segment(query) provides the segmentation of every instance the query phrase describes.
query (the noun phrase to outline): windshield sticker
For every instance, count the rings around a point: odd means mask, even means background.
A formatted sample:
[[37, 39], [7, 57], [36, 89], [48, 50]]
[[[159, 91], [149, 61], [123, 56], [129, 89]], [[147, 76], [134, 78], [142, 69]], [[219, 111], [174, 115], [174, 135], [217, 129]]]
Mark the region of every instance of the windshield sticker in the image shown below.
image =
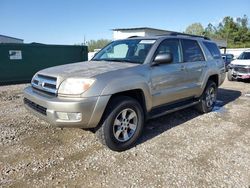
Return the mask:
[[155, 43], [156, 40], [142, 40], [141, 39], [140, 44], [151, 44]]

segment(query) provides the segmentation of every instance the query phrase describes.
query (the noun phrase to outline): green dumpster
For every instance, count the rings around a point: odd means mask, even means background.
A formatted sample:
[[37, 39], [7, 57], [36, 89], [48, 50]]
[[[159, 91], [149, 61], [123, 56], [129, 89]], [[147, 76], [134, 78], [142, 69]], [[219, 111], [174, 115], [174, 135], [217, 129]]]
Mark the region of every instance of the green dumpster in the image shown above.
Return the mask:
[[42, 44], [33, 43], [29, 44], [0, 44], [0, 84], [15, 83], [29, 82], [34, 74], [38, 71], [49, 67], [76, 62], [87, 61], [88, 57], [88, 51], [87, 46], [69, 45], [50, 45]]

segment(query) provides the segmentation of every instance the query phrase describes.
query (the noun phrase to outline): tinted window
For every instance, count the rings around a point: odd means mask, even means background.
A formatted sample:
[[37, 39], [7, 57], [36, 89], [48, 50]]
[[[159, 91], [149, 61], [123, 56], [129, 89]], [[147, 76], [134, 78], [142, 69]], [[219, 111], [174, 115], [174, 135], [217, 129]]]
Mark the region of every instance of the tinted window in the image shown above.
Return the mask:
[[250, 59], [250, 52], [244, 52], [237, 58], [240, 59]]
[[177, 39], [168, 39], [164, 41], [159, 45], [159, 46], [156, 52], [156, 55], [160, 54], [171, 53], [173, 57], [173, 62], [176, 63], [181, 62], [181, 54], [179, 40]]
[[199, 45], [197, 42], [198, 41], [191, 40], [187, 40], [186, 39], [182, 40], [183, 55], [184, 61], [184, 62], [188, 62], [203, 61], [205, 60], [203, 54]]
[[[215, 43], [207, 42], [203, 42], [203, 43], [209, 51], [214, 59], [220, 59], [221, 58], [221, 54], [216, 44]], [[226, 55], [225, 60], [227, 57]]]

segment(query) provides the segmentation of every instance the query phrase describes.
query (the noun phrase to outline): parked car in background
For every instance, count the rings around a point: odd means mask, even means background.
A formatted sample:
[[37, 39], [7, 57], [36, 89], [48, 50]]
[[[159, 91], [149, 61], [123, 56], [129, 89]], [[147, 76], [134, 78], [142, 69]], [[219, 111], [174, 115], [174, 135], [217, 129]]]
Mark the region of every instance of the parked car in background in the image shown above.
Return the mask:
[[158, 36], [152, 37], [135, 37], [127, 39], [114, 41], [98, 52], [91, 61], [77, 63], [54, 67], [40, 71], [34, 75], [30, 86], [24, 90], [24, 104], [29, 110], [41, 118], [56, 126], [63, 127], [94, 128], [101, 142], [113, 150], [122, 151], [127, 149], [134, 145], [142, 132], [143, 126], [146, 120], [158, 117], [187, 107], [194, 106], [202, 113], [210, 112], [213, 108], [215, 104], [217, 93], [217, 89], [223, 82], [225, 78], [225, 66], [216, 43], [206, 38], [199, 36], [172, 33], [171, 35]]
[[231, 81], [239, 79], [250, 79], [250, 50], [247, 50], [242, 53], [241, 54], [237, 59], [232, 61], [228, 66], [228, 76], [227, 76], [229, 81]]
[[222, 54], [222, 59], [223, 59], [225, 63], [226, 71], [228, 71], [228, 65], [233, 61], [234, 55], [232, 54]]

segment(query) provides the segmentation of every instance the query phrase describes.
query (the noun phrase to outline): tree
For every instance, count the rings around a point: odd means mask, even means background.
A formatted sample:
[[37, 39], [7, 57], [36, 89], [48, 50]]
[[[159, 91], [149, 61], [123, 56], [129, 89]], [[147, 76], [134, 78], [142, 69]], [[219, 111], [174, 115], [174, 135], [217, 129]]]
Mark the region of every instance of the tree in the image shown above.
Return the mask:
[[209, 23], [205, 29], [204, 31], [204, 35], [210, 38], [217, 38], [216, 33], [217, 33], [217, 29], [213, 24]]
[[194, 23], [190, 25], [186, 28], [186, 29], [185, 33], [195, 35], [203, 35], [204, 33], [204, 29], [202, 25], [200, 24], [202, 23]]
[[250, 45], [250, 30], [248, 27], [248, 18], [245, 14], [243, 17], [244, 18], [236, 18], [236, 20], [229, 16], [225, 17], [221, 23], [219, 23], [218, 30], [218, 35], [223, 39], [227, 41], [228, 45], [228, 47], [249, 47]]
[[230, 47], [235, 48], [239, 47], [243, 47], [245, 48], [250, 47], [250, 30], [249, 25], [248, 18], [245, 14], [243, 17], [239, 17], [235, 19], [229, 16], [224, 17], [222, 21], [216, 26], [214, 26], [210, 22], [204, 30], [202, 26], [200, 23], [195, 23], [188, 26], [185, 32], [190, 34], [203, 35], [204, 35], [212, 39], [217, 39], [226, 40], [229, 48]]
[[100, 39], [98, 40], [91, 40], [87, 42], [87, 44], [89, 52], [92, 52], [96, 49], [100, 49], [107, 45], [107, 44], [111, 42], [111, 40], [105, 39]]

